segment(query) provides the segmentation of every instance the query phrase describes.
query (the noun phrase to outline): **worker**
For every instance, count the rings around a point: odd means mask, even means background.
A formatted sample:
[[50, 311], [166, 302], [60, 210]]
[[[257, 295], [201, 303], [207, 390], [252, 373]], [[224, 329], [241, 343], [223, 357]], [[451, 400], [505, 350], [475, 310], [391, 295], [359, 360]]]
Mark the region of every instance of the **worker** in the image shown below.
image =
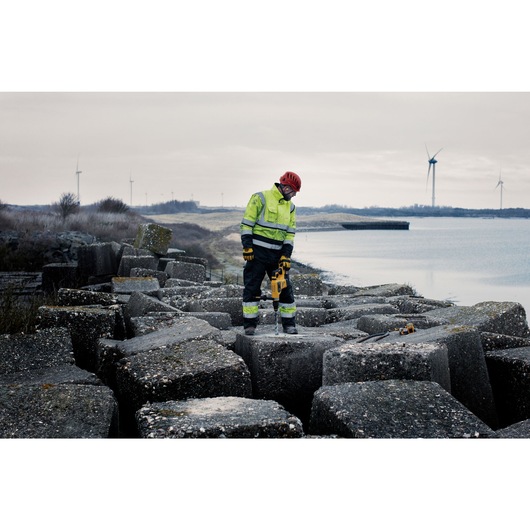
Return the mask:
[[245, 264], [243, 275], [244, 282], [243, 303], [244, 331], [246, 335], [254, 335], [258, 322], [259, 302], [261, 298], [261, 285], [266, 273], [270, 280], [273, 272], [281, 266], [286, 273], [287, 287], [280, 292], [279, 309], [283, 331], [288, 334], [297, 334], [296, 321], [296, 308], [292, 286], [288, 274], [291, 264], [296, 225], [296, 211], [291, 199], [301, 190], [301, 178], [295, 173], [288, 171], [280, 177], [279, 182], [275, 183], [270, 190], [254, 193], [248, 202], [240, 228]]

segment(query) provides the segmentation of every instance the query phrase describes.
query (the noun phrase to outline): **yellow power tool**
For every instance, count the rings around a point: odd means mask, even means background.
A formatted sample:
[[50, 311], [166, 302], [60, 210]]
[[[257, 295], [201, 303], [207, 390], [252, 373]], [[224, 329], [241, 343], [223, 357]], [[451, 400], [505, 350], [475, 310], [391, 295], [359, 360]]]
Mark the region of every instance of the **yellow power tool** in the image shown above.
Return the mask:
[[279, 334], [278, 325], [278, 316], [279, 300], [282, 290], [286, 288], [287, 284], [286, 273], [283, 267], [280, 267], [274, 271], [271, 276], [271, 295], [273, 302], [273, 306], [275, 318], [275, 334], [278, 335]]

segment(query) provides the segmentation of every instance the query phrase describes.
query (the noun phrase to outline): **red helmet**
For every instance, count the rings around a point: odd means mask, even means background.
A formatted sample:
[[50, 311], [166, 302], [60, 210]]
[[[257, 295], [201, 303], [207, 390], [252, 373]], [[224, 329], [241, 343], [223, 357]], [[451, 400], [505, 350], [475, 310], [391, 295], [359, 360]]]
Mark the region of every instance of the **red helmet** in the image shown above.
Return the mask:
[[279, 180], [280, 184], [288, 186], [292, 188], [295, 192], [299, 192], [301, 188], [301, 179], [296, 173], [287, 171]]

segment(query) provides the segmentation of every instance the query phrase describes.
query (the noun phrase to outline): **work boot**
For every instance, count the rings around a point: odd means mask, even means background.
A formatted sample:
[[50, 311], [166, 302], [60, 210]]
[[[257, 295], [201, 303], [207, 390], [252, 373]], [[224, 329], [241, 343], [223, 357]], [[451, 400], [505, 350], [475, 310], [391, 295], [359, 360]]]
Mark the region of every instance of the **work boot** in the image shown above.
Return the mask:
[[243, 331], [245, 331], [245, 335], [250, 336], [256, 335], [255, 334], [256, 327], [248, 327]]
[[283, 328], [284, 333], [289, 334], [298, 334], [298, 332], [295, 326], [289, 326]]

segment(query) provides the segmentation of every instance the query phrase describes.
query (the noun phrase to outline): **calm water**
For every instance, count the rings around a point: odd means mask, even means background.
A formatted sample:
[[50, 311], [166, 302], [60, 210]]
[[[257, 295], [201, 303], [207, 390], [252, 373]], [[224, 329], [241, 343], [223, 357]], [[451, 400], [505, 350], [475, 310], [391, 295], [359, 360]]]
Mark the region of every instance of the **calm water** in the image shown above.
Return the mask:
[[530, 219], [410, 218], [410, 230], [307, 232], [299, 232], [296, 237], [294, 259], [322, 269], [328, 272], [327, 279], [341, 285], [367, 286], [388, 283], [405, 283], [411, 285], [417, 293], [427, 298], [450, 300], [459, 305], [470, 305], [485, 301], [509, 301], [520, 302], [530, 317]]

